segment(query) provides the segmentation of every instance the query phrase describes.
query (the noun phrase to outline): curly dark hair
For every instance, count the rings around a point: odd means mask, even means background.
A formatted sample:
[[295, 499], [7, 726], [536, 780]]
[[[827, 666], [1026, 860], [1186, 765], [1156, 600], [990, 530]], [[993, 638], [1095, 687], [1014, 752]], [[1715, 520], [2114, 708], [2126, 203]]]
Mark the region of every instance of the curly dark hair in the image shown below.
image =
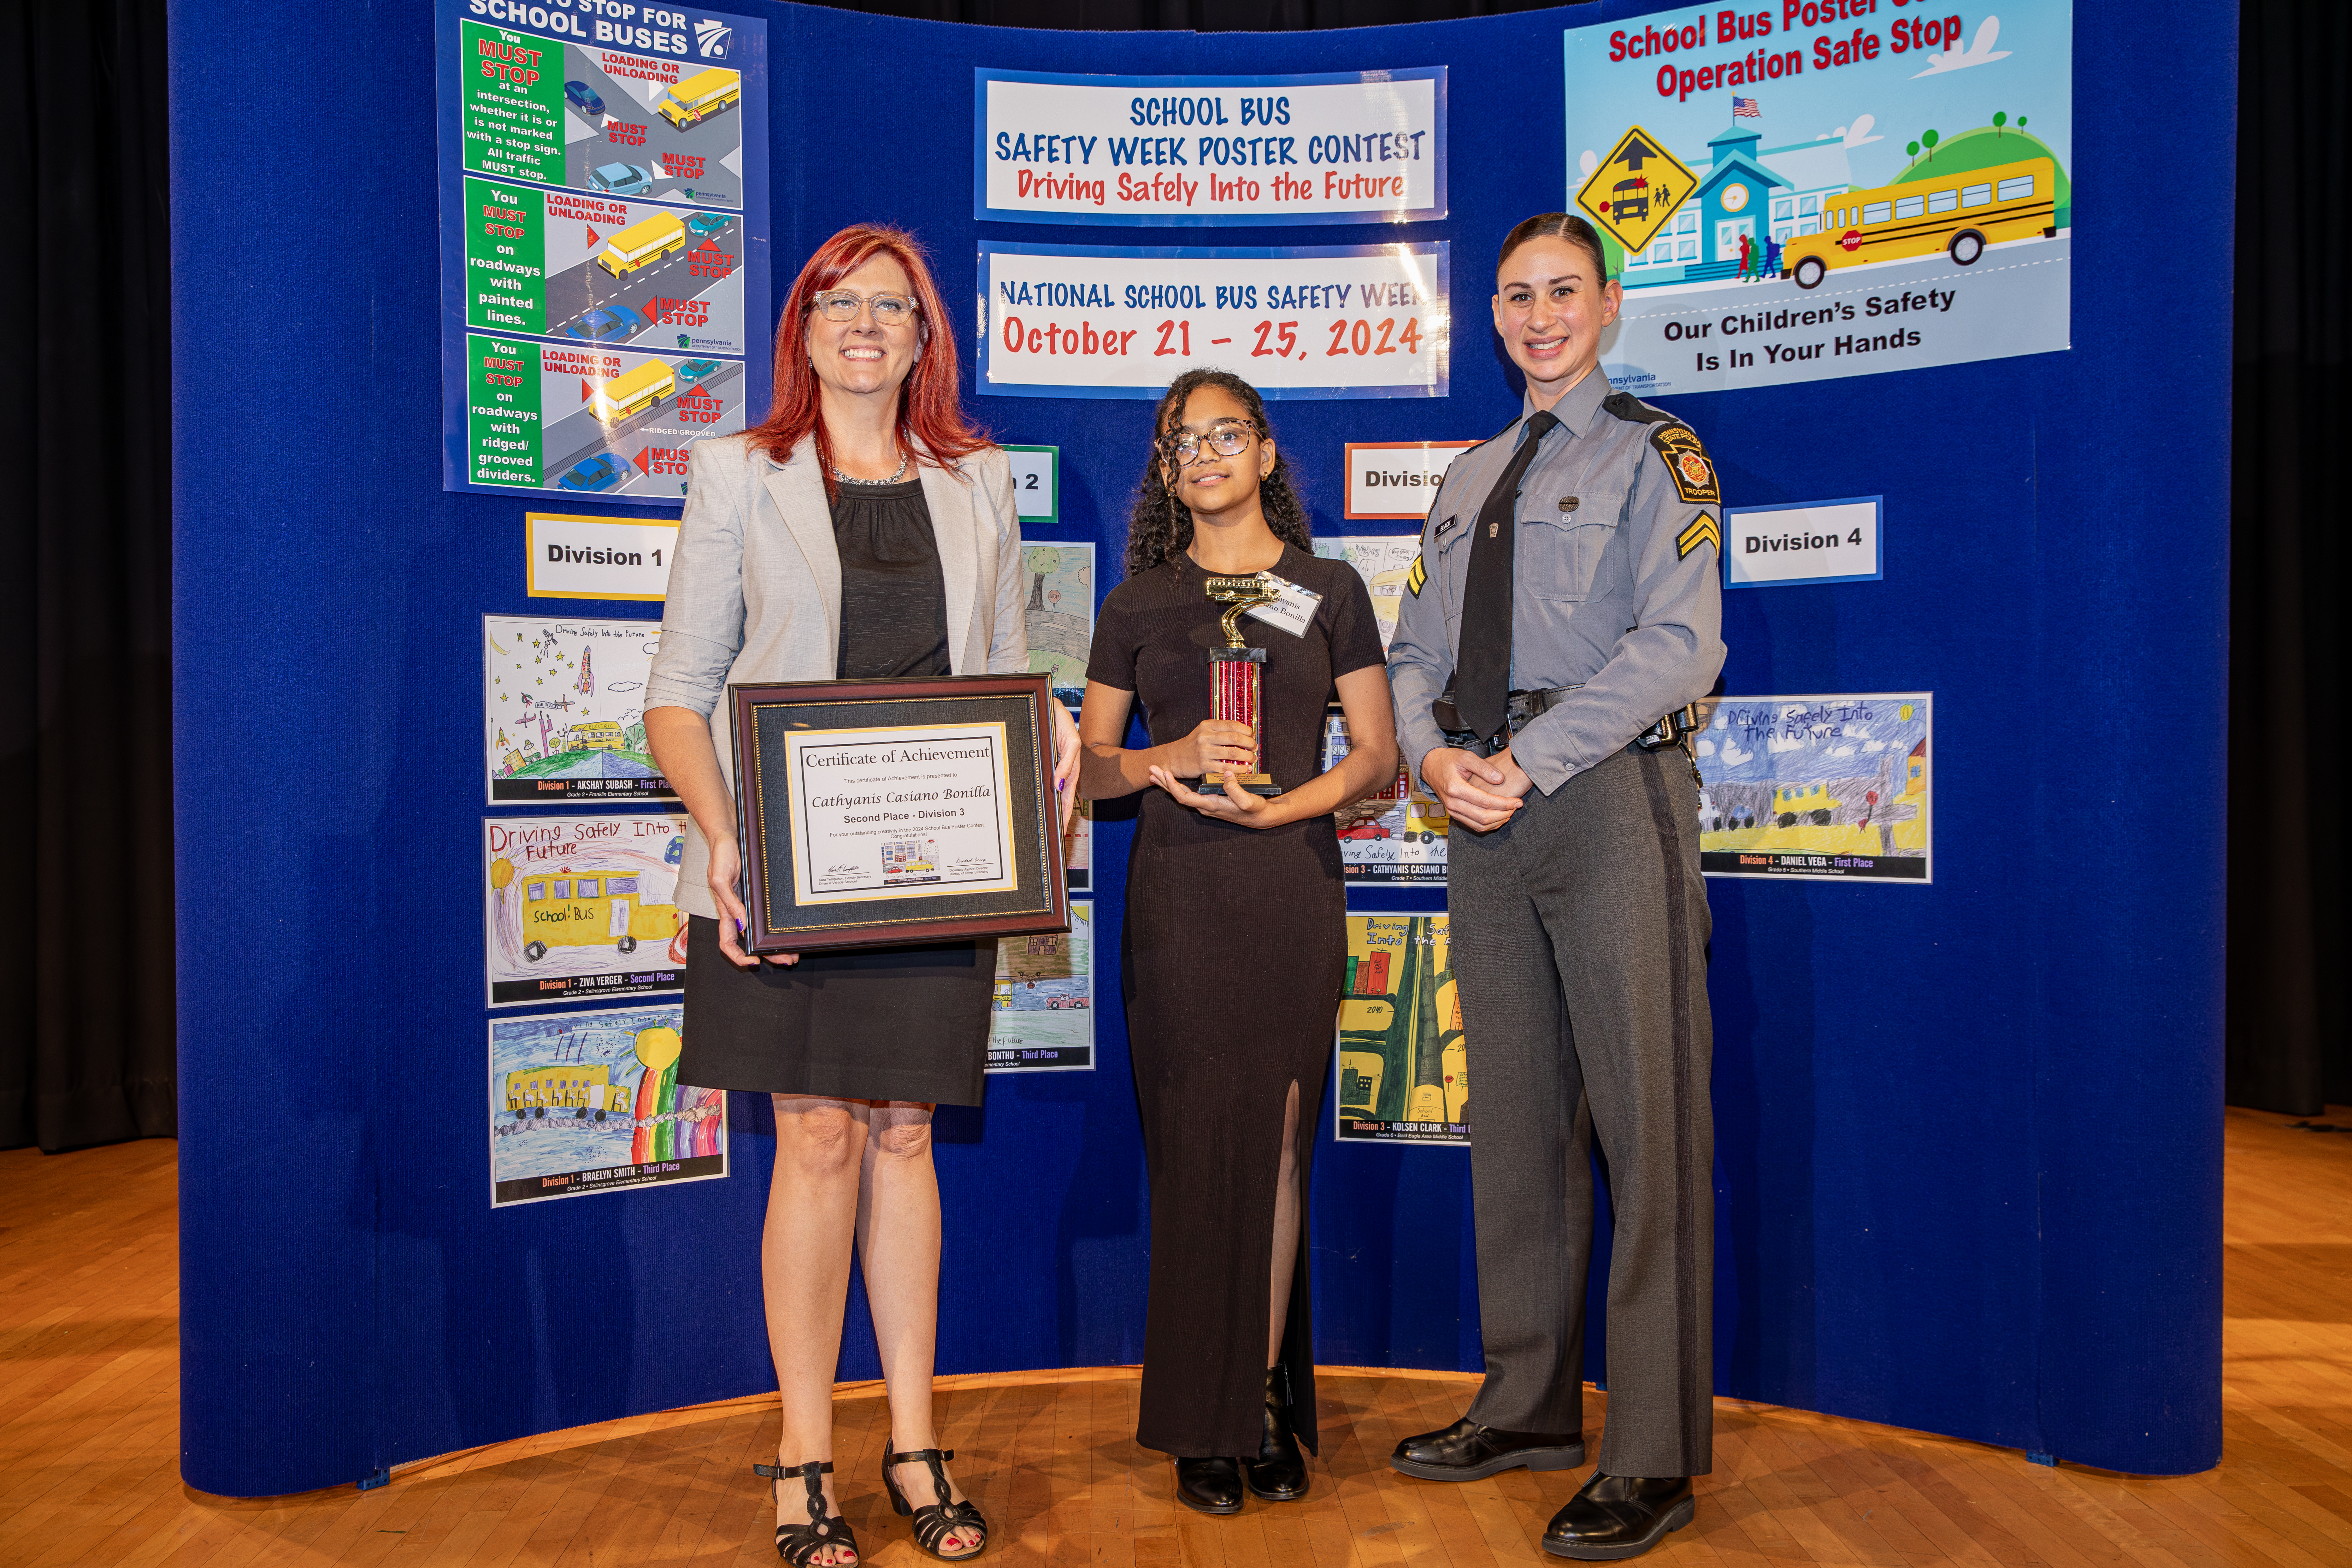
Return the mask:
[[[1205, 385], [1226, 391], [1243, 405], [1263, 440], [1276, 439], [1260, 395], [1249, 383], [1230, 372], [1200, 366], [1179, 374], [1158, 405], [1153, 416], [1153, 441], [1130, 514], [1126, 555], [1126, 574], [1138, 576], [1183, 554], [1194, 533], [1191, 513], [1166, 487], [1160, 440], [1177, 426], [1191, 394]], [[1307, 512], [1290, 479], [1286, 460], [1277, 442], [1276, 462], [1260, 484], [1261, 503], [1265, 521], [1276, 537], [1311, 554], [1312, 545]]]

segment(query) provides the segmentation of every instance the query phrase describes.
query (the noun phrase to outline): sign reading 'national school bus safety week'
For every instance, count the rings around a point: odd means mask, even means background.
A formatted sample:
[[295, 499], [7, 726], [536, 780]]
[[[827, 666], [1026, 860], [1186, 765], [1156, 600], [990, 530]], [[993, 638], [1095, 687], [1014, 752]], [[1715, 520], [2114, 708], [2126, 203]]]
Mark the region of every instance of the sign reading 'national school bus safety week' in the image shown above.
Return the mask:
[[1446, 67], [1264, 77], [1137, 77], [1056, 75], [983, 68], [975, 69], [974, 216], [995, 221], [1165, 226], [1360, 223], [1441, 219], [1446, 216]]
[[1993, 15], [1945, 5], [1880, 5], [1793, 0], [1754, 8], [1691, 7], [1569, 29], [1563, 34], [1569, 205], [1601, 226], [1625, 297], [1601, 363], [1615, 385], [1643, 397], [1826, 379], [2063, 350], [2070, 346], [2072, 245], [2072, 11], [2068, 0], [2018, 0]]
[[1447, 242], [1424, 241], [1381, 246], [1288, 248], [1122, 248], [983, 244], [980, 250], [979, 391], [1000, 395], [1157, 398], [1180, 371], [1204, 364], [1243, 374], [1268, 399], [1447, 395]]

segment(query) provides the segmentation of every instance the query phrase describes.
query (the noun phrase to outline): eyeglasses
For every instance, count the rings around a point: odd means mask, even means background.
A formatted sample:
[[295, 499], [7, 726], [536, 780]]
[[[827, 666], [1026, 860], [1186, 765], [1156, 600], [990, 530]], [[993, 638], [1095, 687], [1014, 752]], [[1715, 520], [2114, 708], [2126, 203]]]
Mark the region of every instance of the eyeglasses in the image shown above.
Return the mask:
[[1176, 458], [1180, 465], [1188, 466], [1197, 460], [1204, 442], [1214, 455], [1228, 457], [1238, 455], [1245, 448], [1255, 433], [1255, 426], [1246, 419], [1218, 423], [1204, 435], [1187, 429], [1180, 429], [1162, 437], [1161, 447]]
[[857, 319], [862, 308], [869, 308], [877, 325], [895, 326], [906, 323], [917, 310], [913, 301], [902, 295], [887, 292], [866, 299], [848, 290], [831, 290], [813, 296], [812, 308], [829, 321], [848, 322]]

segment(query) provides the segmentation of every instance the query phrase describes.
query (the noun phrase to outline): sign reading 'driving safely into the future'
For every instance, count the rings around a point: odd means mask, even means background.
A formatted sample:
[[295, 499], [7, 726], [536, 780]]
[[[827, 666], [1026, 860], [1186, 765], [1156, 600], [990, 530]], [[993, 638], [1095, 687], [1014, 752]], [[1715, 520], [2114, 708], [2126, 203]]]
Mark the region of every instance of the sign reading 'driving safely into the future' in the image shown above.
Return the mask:
[[1995, 15], [1918, 0], [1778, 0], [1751, 8], [1690, 7], [1571, 28], [1563, 33], [1568, 205], [1601, 228], [1625, 296], [1601, 362], [1614, 385], [1643, 397], [1810, 381], [2064, 350], [2070, 345], [2072, 229], [2072, 5], [2069, 0], [2018, 0]]
[[1122, 248], [983, 244], [980, 250], [979, 391], [996, 395], [1156, 398], [1181, 370], [1206, 364], [1244, 375], [1267, 399], [1447, 395], [1447, 242], [1426, 241], [1382, 246], [1288, 248]]
[[504, 492], [549, 490], [643, 504], [679, 504], [688, 449], [702, 437], [740, 431], [768, 395], [765, 24], [701, 9], [560, 1], [538, 6], [497, 0], [439, 0], [436, 16], [439, 79], [445, 489]]
[[1282, 77], [1138, 77], [1056, 75], [981, 68], [975, 70], [974, 216], [982, 220], [1162, 226], [1397, 222], [1446, 217], [1445, 67]]

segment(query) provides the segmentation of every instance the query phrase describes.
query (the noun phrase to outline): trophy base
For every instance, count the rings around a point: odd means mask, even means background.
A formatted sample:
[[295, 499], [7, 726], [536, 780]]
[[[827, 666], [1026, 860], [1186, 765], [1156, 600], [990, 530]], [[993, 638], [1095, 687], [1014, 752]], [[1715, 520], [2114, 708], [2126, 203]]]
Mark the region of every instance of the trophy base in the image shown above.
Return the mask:
[[[1261, 773], [1244, 773], [1240, 775], [1235, 786], [1248, 793], [1269, 797], [1280, 795], [1282, 791], [1270, 776]], [[1186, 781], [1194, 793], [1205, 795], [1220, 795], [1227, 793], [1227, 785], [1222, 781]]]

